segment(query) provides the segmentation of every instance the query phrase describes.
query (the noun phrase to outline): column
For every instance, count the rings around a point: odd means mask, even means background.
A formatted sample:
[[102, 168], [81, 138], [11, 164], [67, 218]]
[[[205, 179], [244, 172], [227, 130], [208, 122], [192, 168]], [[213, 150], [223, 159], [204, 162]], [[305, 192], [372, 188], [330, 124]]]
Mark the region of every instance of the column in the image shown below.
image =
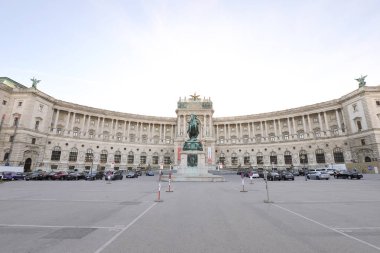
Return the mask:
[[52, 128], [56, 129], [57, 127], [58, 120], [60, 111], [61, 110], [57, 109], [56, 117], [54, 123], [54, 127]]
[[329, 126], [327, 117], [326, 112], [323, 112], [323, 114], [325, 122], [325, 127], [327, 135], [330, 136], [331, 134], [331, 132]]
[[295, 119], [296, 118], [292, 117], [293, 129], [293, 134], [297, 134], [297, 131], [295, 123]]
[[128, 123], [127, 136], [126, 136], [128, 140], [129, 141], [130, 141], [129, 136], [130, 138], [130, 127], [131, 123], [129, 120]]
[[265, 129], [265, 137], [268, 138], [268, 132], [267, 121], [264, 121]]
[[292, 134], [290, 123], [289, 116], [287, 119], [287, 123], [289, 135], [290, 137]]
[[216, 135], [215, 135], [217, 143], [219, 140], [219, 131], [218, 124], [216, 124]]
[[[306, 126], [305, 119], [304, 115], [302, 115], [302, 119], [303, 125], [304, 134], [306, 134]], [[305, 137], [306, 137], [306, 136], [305, 135]]]
[[101, 120], [100, 122], [100, 118], [98, 115], [97, 120], [97, 124], [96, 128], [95, 137], [98, 137], [99, 133], [98, 131], [99, 131], [100, 124]]
[[273, 121], [274, 127], [274, 131], [276, 139], [278, 135], [277, 130], [277, 121], [275, 118]]
[[70, 120], [71, 112], [68, 112], [66, 123], [64, 131], [66, 135], [68, 132], [69, 124]]
[[180, 125], [180, 121], [181, 115], [178, 115], [177, 120], [177, 136], [180, 136], [180, 128], [181, 130]]
[[128, 123], [124, 120], [123, 134], [123, 138], [124, 140], [122, 141], [125, 141], [125, 139], [126, 135], [125, 137], [126, 131], [126, 123]]
[[83, 121], [81, 125], [80, 133], [78, 133], [79, 137], [80, 135], [85, 133], [84, 129], [85, 125], [86, 115], [83, 114]]
[[336, 115], [338, 127], [339, 135], [343, 134], [342, 133], [341, 124], [339, 113], [337, 108], [335, 112], [336, 112]]
[[309, 114], [307, 115], [309, 128], [309, 133], [312, 133], [312, 125], [310, 119], [310, 115]]
[[322, 123], [322, 119], [320, 113], [318, 113], [318, 116], [319, 124], [321, 132], [324, 131]]

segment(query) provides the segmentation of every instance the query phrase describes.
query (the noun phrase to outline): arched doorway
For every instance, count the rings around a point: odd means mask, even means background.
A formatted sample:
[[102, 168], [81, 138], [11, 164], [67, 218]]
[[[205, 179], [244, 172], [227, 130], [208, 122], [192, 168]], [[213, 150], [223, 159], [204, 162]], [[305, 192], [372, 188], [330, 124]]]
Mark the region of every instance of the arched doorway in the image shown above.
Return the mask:
[[24, 172], [31, 172], [31, 168], [32, 160], [31, 158], [27, 158], [25, 161], [24, 166]]

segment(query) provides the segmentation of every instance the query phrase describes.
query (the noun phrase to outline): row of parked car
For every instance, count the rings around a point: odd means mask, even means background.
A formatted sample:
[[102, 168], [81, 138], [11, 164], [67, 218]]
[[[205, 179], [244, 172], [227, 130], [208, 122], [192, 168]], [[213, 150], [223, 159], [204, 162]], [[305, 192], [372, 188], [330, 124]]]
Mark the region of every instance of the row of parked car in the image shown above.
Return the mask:
[[[0, 172], [0, 179], [5, 180], [13, 181], [14, 180], [74, 180], [102, 180], [103, 178], [106, 180], [120, 180], [124, 178], [136, 178], [142, 175], [142, 171], [127, 171], [121, 170], [119, 171], [86, 171], [82, 172], [76, 171], [54, 171], [50, 172], [42, 171], [26, 172], [28, 173], [18, 172]], [[154, 171], [147, 171], [145, 176], [154, 176]]]

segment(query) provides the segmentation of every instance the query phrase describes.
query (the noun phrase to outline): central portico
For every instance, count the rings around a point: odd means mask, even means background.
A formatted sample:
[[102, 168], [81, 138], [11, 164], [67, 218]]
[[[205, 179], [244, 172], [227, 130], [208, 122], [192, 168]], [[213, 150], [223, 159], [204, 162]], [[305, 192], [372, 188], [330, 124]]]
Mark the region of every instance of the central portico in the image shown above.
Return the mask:
[[202, 99], [195, 93], [188, 99], [184, 98], [179, 100], [176, 112], [179, 119], [183, 119], [179, 123], [179, 138], [176, 139], [178, 166], [176, 166], [177, 172], [172, 177], [173, 181], [191, 181], [218, 182], [225, 181], [223, 177], [211, 174], [207, 171], [215, 169], [212, 165], [215, 158], [213, 156], [213, 150], [215, 150], [215, 144], [212, 131], [212, 116], [213, 112], [211, 99]]

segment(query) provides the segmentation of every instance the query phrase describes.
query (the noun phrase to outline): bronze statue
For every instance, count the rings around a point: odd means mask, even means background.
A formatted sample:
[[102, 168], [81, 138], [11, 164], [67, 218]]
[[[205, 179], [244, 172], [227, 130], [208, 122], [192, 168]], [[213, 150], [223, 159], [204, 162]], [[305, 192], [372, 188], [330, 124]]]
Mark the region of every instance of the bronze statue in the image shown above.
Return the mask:
[[187, 132], [189, 136], [190, 140], [196, 140], [199, 134], [199, 126], [200, 122], [196, 115], [192, 114], [191, 113], [190, 120], [188, 122], [188, 127]]
[[359, 88], [365, 86], [366, 84], [365, 79], [367, 76], [368, 75], [362, 76], [361, 74], [361, 77], [356, 79], [355, 80], [359, 82]]
[[32, 82], [32, 88], [36, 88], [35, 89], [37, 88], [37, 84], [42, 80], [37, 80], [37, 79], [33, 77], [34, 78], [30, 79]]

